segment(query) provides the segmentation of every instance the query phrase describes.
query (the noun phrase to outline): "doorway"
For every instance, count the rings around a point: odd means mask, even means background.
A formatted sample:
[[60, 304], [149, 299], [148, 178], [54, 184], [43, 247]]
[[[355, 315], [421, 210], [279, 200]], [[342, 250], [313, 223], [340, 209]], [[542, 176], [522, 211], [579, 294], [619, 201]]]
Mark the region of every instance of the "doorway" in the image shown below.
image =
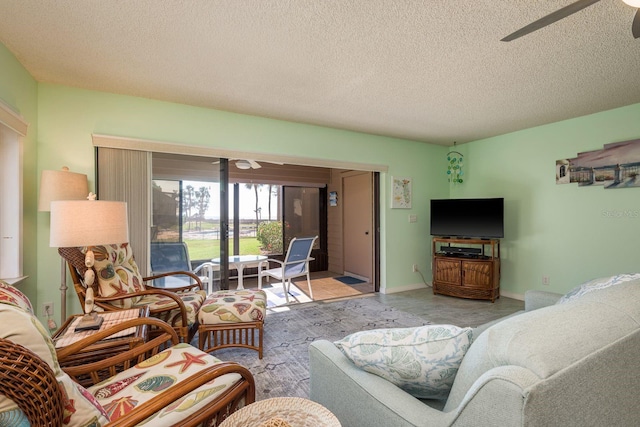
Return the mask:
[[372, 284], [374, 283], [374, 207], [373, 174], [369, 172], [349, 172], [342, 175], [342, 182], [344, 198], [343, 219], [344, 274], [360, 279]]
[[[221, 255], [224, 248], [222, 238], [228, 236], [229, 254], [262, 254], [274, 259], [283, 259], [291, 237], [319, 235], [317, 243], [312, 253], [311, 271], [315, 273], [317, 279], [346, 276], [361, 279], [362, 283], [338, 282], [331, 290], [327, 284], [327, 298], [340, 297], [338, 287], [344, 291], [373, 292], [378, 281], [375, 252], [376, 246], [373, 219], [377, 210], [373, 187], [377, 173], [264, 163], [260, 169], [239, 170], [230, 161], [229, 182], [223, 183], [218, 168], [222, 166], [221, 162], [211, 158], [153, 153], [154, 185], [154, 207], [152, 240], [166, 240], [164, 225], [174, 232], [173, 240], [186, 242], [194, 267]], [[221, 219], [214, 214], [221, 211], [228, 212], [228, 228], [224, 232]], [[236, 276], [221, 271], [215, 281], [227, 282]], [[329, 209], [329, 189], [335, 194], [340, 194], [339, 201]], [[244, 277], [250, 279], [257, 274], [257, 269], [248, 267]], [[330, 265], [329, 258], [339, 259], [339, 265]], [[221, 209], [224, 197], [228, 200], [228, 208]], [[334, 234], [328, 240], [328, 231]], [[328, 208], [332, 215], [328, 217]]]

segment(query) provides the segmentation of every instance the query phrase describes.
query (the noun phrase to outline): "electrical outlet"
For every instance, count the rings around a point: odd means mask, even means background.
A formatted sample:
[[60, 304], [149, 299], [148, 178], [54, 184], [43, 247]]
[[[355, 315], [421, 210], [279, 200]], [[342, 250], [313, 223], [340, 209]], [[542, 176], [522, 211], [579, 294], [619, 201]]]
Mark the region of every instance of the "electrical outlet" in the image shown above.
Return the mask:
[[53, 316], [54, 312], [54, 303], [52, 302], [46, 302], [42, 304], [42, 314], [43, 316], [47, 316], [48, 315]]
[[550, 284], [550, 280], [549, 276], [543, 276], [542, 279], [542, 284], [544, 285], [548, 285]]
[[417, 264], [413, 264], [412, 267], [412, 272], [418, 272], [418, 266]]

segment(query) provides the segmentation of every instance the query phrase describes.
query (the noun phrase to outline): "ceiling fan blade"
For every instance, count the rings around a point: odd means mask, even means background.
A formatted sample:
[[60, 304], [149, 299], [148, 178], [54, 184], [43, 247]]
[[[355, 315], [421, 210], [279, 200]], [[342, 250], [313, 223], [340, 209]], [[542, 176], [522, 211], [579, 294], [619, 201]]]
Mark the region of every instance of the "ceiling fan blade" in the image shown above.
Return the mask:
[[632, 33], [634, 38], [640, 38], [640, 9], [638, 9], [634, 17], [632, 25]]
[[579, 11], [600, 1], [601, 0], [579, 0], [541, 18], [505, 37], [501, 41], [508, 42], [538, 30], [555, 22], [571, 15]]
[[247, 159], [246, 161], [250, 164], [252, 169], [257, 169], [261, 168], [261, 165], [257, 162], [253, 160]]

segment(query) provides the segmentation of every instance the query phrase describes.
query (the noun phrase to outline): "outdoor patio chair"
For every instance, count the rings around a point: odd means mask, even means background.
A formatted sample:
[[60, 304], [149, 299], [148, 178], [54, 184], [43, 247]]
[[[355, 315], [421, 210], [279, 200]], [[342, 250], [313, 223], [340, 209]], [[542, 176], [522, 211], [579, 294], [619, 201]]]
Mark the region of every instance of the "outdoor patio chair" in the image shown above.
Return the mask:
[[154, 275], [168, 272], [179, 271], [189, 271], [197, 275], [207, 290], [207, 294], [213, 292], [214, 280], [214, 273], [219, 270], [219, 265], [210, 261], [202, 263], [194, 269], [192, 268], [187, 245], [183, 242], [152, 242], [150, 249], [151, 256], [150, 259], [152, 274]]
[[272, 277], [282, 282], [283, 290], [287, 303], [289, 302], [289, 292], [292, 279], [297, 277], [306, 276], [309, 292], [309, 297], [313, 300], [312, 286], [311, 288], [309, 262], [313, 260], [310, 256], [314, 243], [319, 236], [311, 237], [293, 238], [290, 242], [284, 261], [273, 259], [267, 259], [267, 262], [273, 262], [279, 264], [279, 267], [265, 270], [259, 271], [260, 278], [259, 282], [260, 286], [262, 276]]

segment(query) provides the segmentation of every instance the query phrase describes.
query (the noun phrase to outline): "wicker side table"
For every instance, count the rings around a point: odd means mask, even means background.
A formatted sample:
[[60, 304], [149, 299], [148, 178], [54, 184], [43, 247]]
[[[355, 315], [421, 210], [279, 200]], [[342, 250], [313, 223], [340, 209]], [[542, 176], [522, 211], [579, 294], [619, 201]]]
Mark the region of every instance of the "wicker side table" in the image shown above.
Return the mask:
[[219, 427], [342, 427], [336, 416], [320, 404], [307, 399], [296, 397], [281, 397], [258, 401], [242, 408], [231, 414]]
[[[148, 325], [141, 325], [120, 332], [109, 338], [97, 342], [87, 347], [83, 351], [58, 361], [63, 370], [65, 367], [81, 365], [101, 360], [112, 355], [121, 353], [144, 343], [148, 338]], [[53, 335], [52, 339], [57, 349], [63, 348], [85, 337], [121, 323], [130, 319], [148, 316], [149, 311], [148, 307], [98, 313], [105, 319], [99, 330], [91, 330], [76, 332], [74, 330], [82, 315], [74, 315], [69, 317], [58, 331]], [[92, 384], [88, 381], [85, 385]]]

